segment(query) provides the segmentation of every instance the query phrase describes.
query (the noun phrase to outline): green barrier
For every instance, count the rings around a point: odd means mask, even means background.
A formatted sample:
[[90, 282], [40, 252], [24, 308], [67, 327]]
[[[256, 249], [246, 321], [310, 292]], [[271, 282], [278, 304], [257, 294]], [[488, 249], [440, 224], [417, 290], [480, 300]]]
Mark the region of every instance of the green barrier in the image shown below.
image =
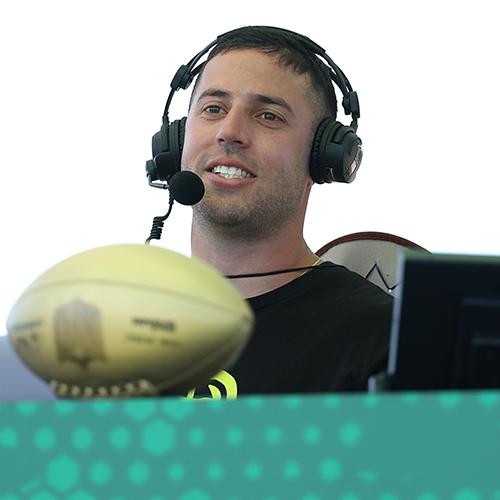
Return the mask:
[[4, 403], [0, 405], [0, 499], [48, 500], [61, 498], [75, 500], [108, 499], [181, 499], [186, 500], [229, 499], [336, 499], [423, 500], [452, 499], [457, 500], [500, 499], [500, 391], [416, 393], [373, 395], [340, 395], [257, 397], [241, 397], [236, 400], [188, 400], [175, 398], [116, 401], [76, 401]]

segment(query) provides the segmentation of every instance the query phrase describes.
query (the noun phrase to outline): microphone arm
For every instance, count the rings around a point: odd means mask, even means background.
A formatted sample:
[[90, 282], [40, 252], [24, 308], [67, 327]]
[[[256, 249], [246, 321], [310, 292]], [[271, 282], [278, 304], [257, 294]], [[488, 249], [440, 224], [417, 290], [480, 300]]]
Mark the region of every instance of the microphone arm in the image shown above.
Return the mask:
[[[146, 173], [148, 180], [149, 186], [156, 188], [164, 189], [168, 189], [168, 183], [154, 182], [152, 181], [158, 180], [158, 176], [156, 166], [153, 159], [146, 162]], [[168, 181], [172, 176], [176, 173], [172, 173], [168, 178]]]
[[168, 183], [164, 183], [154, 182], [151, 180], [151, 176], [148, 176], [148, 182], [149, 186], [156, 188], [164, 189], [168, 189]]
[[152, 171], [146, 167], [149, 185], [152, 187], [169, 190], [169, 208], [167, 213], [163, 216], [154, 217], [150, 235], [144, 243], [149, 244], [152, 239], [160, 239], [165, 221], [169, 216], [172, 210], [174, 200], [184, 205], [193, 205], [197, 203], [202, 199], [205, 190], [201, 178], [192, 172], [185, 171], [177, 172], [167, 178], [165, 183], [152, 182], [157, 179]]

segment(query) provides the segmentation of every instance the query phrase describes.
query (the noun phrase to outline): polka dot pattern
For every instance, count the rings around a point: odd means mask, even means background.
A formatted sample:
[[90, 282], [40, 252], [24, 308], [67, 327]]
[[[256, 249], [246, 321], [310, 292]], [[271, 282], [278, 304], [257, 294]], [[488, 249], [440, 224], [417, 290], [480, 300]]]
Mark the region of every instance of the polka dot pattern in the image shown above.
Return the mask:
[[110, 437], [110, 442], [112, 447], [116, 449], [126, 449], [130, 445], [131, 439], [131, 432], [128, 428], [121, 425], [119, 425], [111, 430]]
[[341, 426], [339, 435], [341, 442], [345, 445], [349, 447], [353, 447], [358, 443], [361, 438], [362, 433], [362, 429], [360, 425], [355, 422], [349, 422]]
[[[336, 498], [343, 500], [377, 499], [458, 500], [500, 499], [500, 483], [498, 479], [498, 444], [500, 437], [500, 395], [498, 391], [410, 393], [387, 395], [335, 395], [267, 397], [241, 397], [235, 401], [213, 400], [187, 400], [179, 398], [114, 401], [61, 401], [39, 404], [31, 402], [0, 405], [0, 454], [2, 462], [9, 465], [9, 474], [3, 474], [0, 500], [64, 498], [78, 500], [105, 498], [123, 500], [140, 497], [149, 500], [176, 498], [188, 500], [261, 498], [310, 500]], [[441, 473], [444, 462], [449, 473]]]
[[128, 467], [128, 478], [130, 482], [136, 485], [142, 485], [149, 479], [150, 473], [150, 469], [147, 463], [143, 461], [136, 461]]
[[111, 467], [108, 463], [102, 462], [98, 462], [91, 466], [90, 476], [92, 481], [96, 484], [103, 485], [108, 483], [111, 479], [112, 475], [112, 471]]
[[74, 430], [72, 437], [72, 440], [75, 447], [81, 450], [85, 450], [91, 448], [93, 445], [94, 438], [93, 433], [88, 427], [79, 427]]
[[169, 478], [175, 481], [179, 481], [183, 479], [184, 479], [186, 472], [185, 473], [185, 468], [182, 464], [178, 463], [174, 463], [169, 466], [167, 474]]
[[258, 462], [253, 461], [247, 464], [244, 469], [244, 474], [247, 479], [252, 480], [258, 480], [262, 475], [262, 465]]
[[54, 446], [56, 442], [56, 435], [53, 429], [49, 427], [42, 427], [37, 430], [34, 436], [34, 441], [35, 445], [39, 450], [46, 451], [51, 450]]

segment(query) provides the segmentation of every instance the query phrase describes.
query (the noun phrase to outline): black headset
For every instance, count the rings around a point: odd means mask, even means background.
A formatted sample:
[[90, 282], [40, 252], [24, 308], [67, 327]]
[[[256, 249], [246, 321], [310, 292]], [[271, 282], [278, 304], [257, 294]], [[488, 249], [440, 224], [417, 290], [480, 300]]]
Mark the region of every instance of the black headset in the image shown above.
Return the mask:
[[[363, 153], [361, 139], [356, 135], [357, 121], [360, 116], [359, 100], [356, 93], [343, 72], [326, 53], [324, 49], [307, 37], [286, 29], [264, 26], [259, 27], [291, 35], [298, 39], [308, 51], [324, 59], [330, 67], [329, 76], [343, 94], [342, 105], [346, 115], [351, 115], [352, 119], [350, 126], [346, 126], [332, 118], [325, 118], [317, 127], [313, 141], [310, 156], [310, 176], [315, 183], [352, 182], [360, 165]], [[186, 90], [205, 63], [196, 66], [199, 60], [225, 37], [241, 28], [221, 34], [187, 63], [179, 68], [174, 76], [170, 85], [171, 89], [164, 110], [161, 130], [152, 136], [152, 151], [153, 159], [146, 162], [146, 171], [151, 187], [166, 188], [164, 184], [152, 182], [156, 180], [167, 181], [176, 173], [180, 171], [186, 120], [186, 116], [169, 124], [168, 112], [174, 93], [181, 88]]]

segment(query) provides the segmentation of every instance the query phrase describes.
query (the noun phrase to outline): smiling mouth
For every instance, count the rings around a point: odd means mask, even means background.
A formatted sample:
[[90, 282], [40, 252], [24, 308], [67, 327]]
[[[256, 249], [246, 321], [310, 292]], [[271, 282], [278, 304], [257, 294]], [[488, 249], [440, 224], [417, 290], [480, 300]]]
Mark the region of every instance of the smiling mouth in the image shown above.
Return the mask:
[[246, 171], [236, 167], [230, 167], [223, 165], [218, 165], [208, 171], [217, 174], [227, 179], [235, 179], [254, 178], [255, 176]]

